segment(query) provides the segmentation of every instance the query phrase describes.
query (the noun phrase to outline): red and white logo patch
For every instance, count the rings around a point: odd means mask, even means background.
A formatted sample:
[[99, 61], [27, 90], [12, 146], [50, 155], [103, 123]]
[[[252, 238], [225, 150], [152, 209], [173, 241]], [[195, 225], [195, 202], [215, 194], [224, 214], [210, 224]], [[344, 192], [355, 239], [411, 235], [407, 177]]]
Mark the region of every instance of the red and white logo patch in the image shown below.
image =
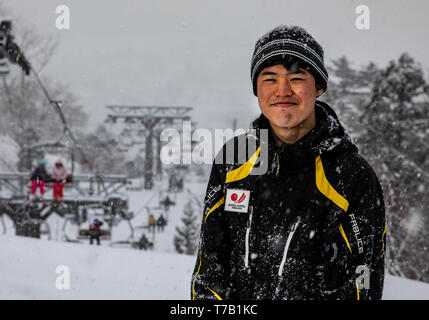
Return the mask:
[[245, 195], [244, 191], [240, 197], [239, 199], [237, 193], [233, 193], [231, 196], [231, 200], [235, 203], [240, 203], [244, 201], [246, 197], [246, 193]]
[[250, 191], [246, 190], [234, 189], [226, 189], [225, 211], [240, 212], [244, 212], [245, 214], [248, 210], [249, 199], [250, 195]]

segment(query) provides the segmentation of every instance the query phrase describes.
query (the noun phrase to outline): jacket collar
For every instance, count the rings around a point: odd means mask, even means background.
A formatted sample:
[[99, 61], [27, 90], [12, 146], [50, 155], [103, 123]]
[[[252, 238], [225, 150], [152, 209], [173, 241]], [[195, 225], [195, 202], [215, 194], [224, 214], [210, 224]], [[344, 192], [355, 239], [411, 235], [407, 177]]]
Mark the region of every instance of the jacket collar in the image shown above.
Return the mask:
[[248, 134], [254, 135], [261, 145], [265, 143], [259, 140], [259, 129], [268, 129], [270, 133], [268, 140], [269, 161], [275, 166], [275, 162], [279, 161], [289, 169], [296, 169], [312, 162], [317, 155], [350, 152], [358, 152], [358, 148], [352, 140], [339, 120], [337, 114], [326, 102], [316, 101], [315, 109], [316, 117], [316, 126], [295, 143], [287, 145], [276, 145], [273, 137], [271, 133], [271, 128], [268, 119], [262, 114], [249, 126]]

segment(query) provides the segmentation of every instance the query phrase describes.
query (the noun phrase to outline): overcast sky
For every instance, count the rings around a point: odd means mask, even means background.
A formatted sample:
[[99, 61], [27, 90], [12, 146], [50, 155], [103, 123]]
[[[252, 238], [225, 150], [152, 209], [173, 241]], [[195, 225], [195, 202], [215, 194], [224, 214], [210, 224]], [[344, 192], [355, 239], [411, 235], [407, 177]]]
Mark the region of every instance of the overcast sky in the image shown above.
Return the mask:
[[[199, 127], [212, 128], [231, 127], [234, 116], [238, 121], [238, 126], [246, 128], [251, 120], [259, 114], [257, 101], [252, 92], [250, 78], [250, 61], [255, 41], [268, 30], [280, 24], [296, 24], [305, 27], [325, 49], [325, 61], [345, 55], [358, 66], [373, 61], [383, 67], [389, 60], [397, 59], [402, 52], [407, 52], [424, 66], [427, 75], [429, 67], [428, 42], [429, 18], [429, 2], [421, 0], [381, 0], [367, 1], [335, 0], [315, 1], [260, 0], [216, 1], [190, 0], [173, 1], [153, 0], [149, 1], [135, 0], [108, 1], [104, 0], [43, 0], [37, 1], [23, 0], [3, 1], [4, 6], [10, 10], [11, 16], [32, 27], [39, 33], [58, 37], [58, 51], [43, 73], [67, 85], [91, 117], [90, 123], [94, 125], [106, 119], [107, 104], [138, 105], [188, 106], [195, 108], [192, 114]], [[71, 30], [56, 30], [56, 6], [64, 4], [70, 8]], [[359, 30], [355, 27], [356, 7], [363, 4], [370, 8], [370, 30]]]

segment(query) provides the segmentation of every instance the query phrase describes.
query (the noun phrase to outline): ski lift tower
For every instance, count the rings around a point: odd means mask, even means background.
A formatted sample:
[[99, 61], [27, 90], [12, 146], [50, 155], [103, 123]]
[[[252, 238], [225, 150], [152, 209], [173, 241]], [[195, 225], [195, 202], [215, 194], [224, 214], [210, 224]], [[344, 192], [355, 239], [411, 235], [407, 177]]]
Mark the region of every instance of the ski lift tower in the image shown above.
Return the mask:
[[[162, 130], [171, 127], [176, 127], [186, 121], [190, 121], [190, 116], [186, 114], [193, 109], [190, 107], [185, 107], [148, 106], [135, 106], [111, 105], [106, 107], [111, 110], [107, 117], [107, 122], [111, 123], [115, 123], [119, 120], [123, 120], [124, 124], [134, 129], [137, 124], [143, 128], [145, 132], [146, 150], [145, 155], [144, 174], [145, 178], [144, 189], [152, 189], [153, 185], [153, 170], [154, 152], [153, 143], [155, 138], [157, 138], [157, 151], [159, 154], [161, 141], [159, 135]], [[160, 162], [160, 157], [158, 153], [158, 162]], [[157, 168], [160, 168], [160, 163], [158, 163]]]

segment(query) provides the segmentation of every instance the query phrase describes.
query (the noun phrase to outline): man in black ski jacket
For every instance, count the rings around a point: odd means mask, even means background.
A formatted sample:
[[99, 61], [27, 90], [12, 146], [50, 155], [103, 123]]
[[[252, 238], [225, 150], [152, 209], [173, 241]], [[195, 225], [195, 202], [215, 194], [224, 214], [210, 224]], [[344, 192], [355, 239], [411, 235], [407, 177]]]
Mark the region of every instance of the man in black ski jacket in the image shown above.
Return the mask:
[[236, 137], [225, 144], [215, 159], [208, 184], [202, 221], [200, 243], [191, 283], [191, 299], [381, 299], [384, 279], [385, 223], [385, 211], [382, 191], [376, 175], [366, 160], [359, 155], [357, 146], [353, 143], [333, 109], [326, 103], [316, 100], [327, 88], [328, 75], [323, 63], [323, 50], [310, 34], [300, 27], [279, 26], [257, 40], [251, 64], [252, 83], [262, 114], [254, 121], [246, 134]]

